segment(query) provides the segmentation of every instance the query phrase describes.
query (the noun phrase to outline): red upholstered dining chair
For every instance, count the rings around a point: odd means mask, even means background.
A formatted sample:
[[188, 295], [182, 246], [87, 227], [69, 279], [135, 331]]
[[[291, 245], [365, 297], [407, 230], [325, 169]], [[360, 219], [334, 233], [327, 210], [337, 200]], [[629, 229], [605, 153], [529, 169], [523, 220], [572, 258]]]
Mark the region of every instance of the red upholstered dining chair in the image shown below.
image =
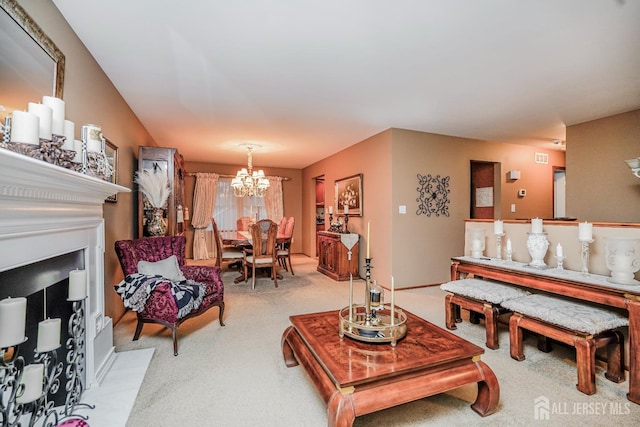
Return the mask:
[[250, 222], [251, 224], [251, 219], [252, 218], [244, 216], [246, 217], [241, 217], [237, 219], [237, 230], [240, 231], [248, 231], [249, 227]]
[[[164, 236], [144, 238], [135, 240], [121, 240], [115, 242], [115, 250], [125, 277], [123, 282], [114, 288], [123, 298], [124, 284], [128, 278], [144, 276], [150, 278], [155, 278], [154, 287], [143, 306], [136, 311], [138, 321], [133, 340], [137, 340], [141, 333], [144, 323], [156, 323], [164, 325], [172, 331], [174, 355], [178, 356], [177, 337], [178, 326], [187, 319], [200, 315], [212, 307], [219, 307], [219, 322], [223, 327], [224, 299], [224, 288], [219, 267], [211, 266], [185, 265], [185, 256], [186, 236]], [[180, 314], [179, 302], [176, 298], [174, 282], [182, 283], [182, 279], [204, 284], [204, 296], [199, 306], [186, 313]]]
[[[293, 275], [295, 275], [292, 267], [291, 260], [290, 252], [295, 221], [294, 217], [290, 217], [287, 221], [285, 227], [284, 232], [281, 233], [285, 240], [280, 239], [277, 252], [277, 256], [279, 264]], [[288, 261], [288, 267], [286, 266]]]
[[[276, 287], [278, 287], [277, 278], [277, 266], [276, 241], [278, 227], [275, 222], [268, 220], [262, 220], [255, 224], [251, 224], [249, 228], [252, 238], [252, 248], [244, 248], [244, 258], [243, 260], [245, 283], [248, 279], [248, 268], [252, 267], [252, 289], [255, 289], [256, 272], [256, 268], [271, 268], [271, 277]], [[265, 227], [266, 231], [261, 227]]]

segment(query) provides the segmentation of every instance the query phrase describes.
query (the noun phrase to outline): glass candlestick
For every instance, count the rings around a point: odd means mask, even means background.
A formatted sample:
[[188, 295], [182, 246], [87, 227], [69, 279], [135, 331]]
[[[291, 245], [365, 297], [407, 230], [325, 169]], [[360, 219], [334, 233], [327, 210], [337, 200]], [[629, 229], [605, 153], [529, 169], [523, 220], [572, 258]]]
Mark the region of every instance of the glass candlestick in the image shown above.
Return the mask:
[[556, 255], [555, 258], [557, 262], [557, 269], [559, 270], [563, 270], [563, 262], [566, 257], [560, 255]]
[[506, 233], [495, 233], [496, 243], [496, 259], [501, 261], [502, 257], [501, 258], [502, 247], [501, 242], [502, 238], [505, 234]]
[[581, 256], [582, 266], [581, 270], [582, 274], [587, 275], [589, 275], [588, 265], [589, 263], [589, 244], [594, 242], [595, 240], [591, 239], [589, 240], [579, 240], [581, 244]]

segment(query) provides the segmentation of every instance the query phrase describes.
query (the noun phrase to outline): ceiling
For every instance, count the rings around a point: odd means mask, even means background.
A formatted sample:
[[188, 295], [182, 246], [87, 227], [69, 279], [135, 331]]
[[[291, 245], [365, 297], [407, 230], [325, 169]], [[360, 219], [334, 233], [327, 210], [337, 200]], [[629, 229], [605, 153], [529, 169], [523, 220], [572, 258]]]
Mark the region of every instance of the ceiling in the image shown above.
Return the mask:
[[566, 126], [640, 108], [640, 0], [325, 0], [321, 1], [301, 0], [189, 0], [160, 2], [156, 0], [52, 0], [160, 147], [177, 147], [187, 161], [233, 164], [246, 163], [245, 142], [261, 145], [254, 155], [255, 166], [302, 168], [391, 127], [486, 140], [537, 145], [548, 148], [560, 147], [556, 140], [564, 141]]

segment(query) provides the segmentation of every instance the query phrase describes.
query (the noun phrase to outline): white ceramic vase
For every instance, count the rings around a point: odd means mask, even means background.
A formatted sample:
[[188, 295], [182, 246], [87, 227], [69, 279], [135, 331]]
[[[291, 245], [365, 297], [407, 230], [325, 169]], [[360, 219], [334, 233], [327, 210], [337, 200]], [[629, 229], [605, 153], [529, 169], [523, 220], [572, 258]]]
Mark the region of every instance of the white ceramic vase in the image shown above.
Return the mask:
[[605, 247], [606, 255], [606, 266], [611, 272], [611, 276], [608, 280], [613, 283], [629, 285], [640, 284], [634, 277], [635, 272], [640, 271], [640, 239], [620, 237], [607, 237]]
[[537, 268], [547, 268], [547, 264], [543, 261], [549, 246], [549, 242], [547, 239], [547, 233], [542, 233], [528, 233], [528, 238], [526, 244], [527, 248], [532, 260], [529, 264], [529, 266]]

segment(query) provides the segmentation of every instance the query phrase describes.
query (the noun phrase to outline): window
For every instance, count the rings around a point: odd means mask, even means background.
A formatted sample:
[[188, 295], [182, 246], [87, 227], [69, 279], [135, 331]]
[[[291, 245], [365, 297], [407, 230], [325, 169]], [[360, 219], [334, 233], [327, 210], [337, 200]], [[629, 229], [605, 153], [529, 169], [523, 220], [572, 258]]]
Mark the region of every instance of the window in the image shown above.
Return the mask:
[[237, 230], [236, 222], [239, 217], [245, 216], [259, 220], [267, 217], [267, 215], [264, 203], [264, 198], [256, 197], [235, 197], [231, 185], [232, 178], [220, 177], [218, 181], [215, 208], [213, 216], [220, 231]]

